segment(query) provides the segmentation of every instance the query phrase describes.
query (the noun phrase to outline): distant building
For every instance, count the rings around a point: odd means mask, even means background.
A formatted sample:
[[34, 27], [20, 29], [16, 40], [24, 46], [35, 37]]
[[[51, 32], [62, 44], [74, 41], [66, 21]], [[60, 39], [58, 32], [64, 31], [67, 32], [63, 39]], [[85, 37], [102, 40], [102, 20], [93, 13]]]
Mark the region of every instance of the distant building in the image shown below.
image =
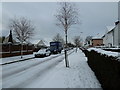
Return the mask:
[[85, 43], [85, 47], [92, 47], [99, 46], [103, 46], [103, 39], [100, 37], [91, 37], [91, 39], [90, 39]]
[[[9, 36], [5, 38], [3, 42], [3, 44], [8, 44], [9, 42]], [[13, 43], [18, 43], [14, 40], [13, 38]]]
[[102, 46], [103, 44], [103, 39], [98, 37], [93, 37], [91, 41], [91, 46], [93, 47], [98, 46]]
[[113, 31], [113, 46], [117, 47], [120, 46], [120, 22], [118, 21], [114, 23], [116, 24], [114, 25], [116, 25]]
[[46, 41], [42, 40], [40, 40], [36, 45], [35, 43], [35, 47], [38, 48], [44, 48], [48, 47], [48, 43]]
[[1, 42], [4, 44], [6, 44], [13, 43], [13, 44], [17, 42], [13, 39], [12, 35], [12, 31], [10, 30], [9, 36], [5, 37], [3, 41]]
[[120, 22], [118, 21], [116, 21], [115, 24], [115, 26], [111, 28], [108, 29], [108, 33], [107, 31], [104, 36], [101, 38], [103, 38], [103, 42], [104, 46], [109, 47], [116, 47], [120, 46]]
[[101, 38], [103, 38], [103, 42], [104, 46], [108, 47], [112, 47], [113, 45], [113, 40], [114, 32], [113, 32], [115, 27], [113, 26], [110, 28], [106, 28], [108, 29], [104, 36]]

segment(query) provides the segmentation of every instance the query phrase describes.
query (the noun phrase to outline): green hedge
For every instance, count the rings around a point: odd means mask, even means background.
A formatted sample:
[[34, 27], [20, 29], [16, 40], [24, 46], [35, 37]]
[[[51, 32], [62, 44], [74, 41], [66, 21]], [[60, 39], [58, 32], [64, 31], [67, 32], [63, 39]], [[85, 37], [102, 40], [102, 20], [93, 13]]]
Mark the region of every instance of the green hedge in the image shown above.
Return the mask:
[[95, 52], [97, 51], [93, 51], [93, 50], [89, 52], [90, 51], [84, 50], [83, 51], [88, 58], [88, 63], [91, 68], [95, 73], [96, 76], [101, 84], [103, 89], [105, 90], [108, 89], [116, 89], [120, 88], [120, 62], [115, 58], [111, 56], [110, 57], [105, 55], [100, 55], [102, 54]]

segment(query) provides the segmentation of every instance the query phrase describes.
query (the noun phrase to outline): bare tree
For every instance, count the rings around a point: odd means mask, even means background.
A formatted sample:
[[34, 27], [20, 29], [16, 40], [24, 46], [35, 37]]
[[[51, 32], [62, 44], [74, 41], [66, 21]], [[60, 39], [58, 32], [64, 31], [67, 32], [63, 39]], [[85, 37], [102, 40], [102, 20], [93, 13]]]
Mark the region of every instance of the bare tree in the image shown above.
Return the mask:
[[87, 36], [85, 40], [86, 43], [90, 44], [90, 40], [91, 40], [93, 36]]
[[11, 30], [13, 30], [16, 37], [21, 43], [21, 59], [22, 57], [23, 43], [24, 42], [28, 39], [32, 37], [33, 35], [34, 28], [32, 24], [30, 23], [32, 22], [24, 17], [22, 17], [20, 18], [17, 19], [17, 18], [12, 19], [10, 25]]
[[87, 36], [85, 40], [86, 42], [91, 40], [93, 36]]
[[53, 41], [57, 41], [62, 43], [64, 46], [64, 40], [60, 34], [58, 33], [57, 35], [53, 37]]
[[74, 43], [76, 47], [76, 53], [78, 48], [79, 47], [81, 46], [81, 40], [83, 40], [79, 37], [81, 36], [75, 36], [74, 39]]
[[[59, 10], [58, 11], [58, 15], [57, 13], [56, 17], [58, 21], [57, 25], [63, 28], [65, 32], [65, 48], [68, 48], [67, 47], [67, 33], [69, 29], [72, 25], [74, 25], [78, 23], [78, 15], [76, 7], [75, 9], [72, 3], [66, 2], [64, 2], [60, 4], [61, 6]], [[65, 59], [66, 67], [69, 67], [68, 57], [67, 54], [67, 50], [65, 49]]]

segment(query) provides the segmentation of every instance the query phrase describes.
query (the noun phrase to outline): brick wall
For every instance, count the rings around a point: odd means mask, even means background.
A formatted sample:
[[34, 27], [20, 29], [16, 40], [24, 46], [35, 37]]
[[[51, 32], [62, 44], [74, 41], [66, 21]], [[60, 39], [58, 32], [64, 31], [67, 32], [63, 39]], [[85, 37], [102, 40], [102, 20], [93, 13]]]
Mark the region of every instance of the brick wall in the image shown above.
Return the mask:
[[103, 45], [103, 40], [101, 39], [93, 39], [92, 42], [92, 46], [99, 46]]

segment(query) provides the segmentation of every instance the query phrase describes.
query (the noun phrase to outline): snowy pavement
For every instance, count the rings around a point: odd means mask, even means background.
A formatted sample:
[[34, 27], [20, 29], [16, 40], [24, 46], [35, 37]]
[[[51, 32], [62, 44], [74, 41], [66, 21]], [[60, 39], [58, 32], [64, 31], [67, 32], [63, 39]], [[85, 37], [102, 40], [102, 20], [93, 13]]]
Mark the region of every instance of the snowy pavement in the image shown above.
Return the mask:
[[97, 79], [96, 78], [93, 71], [90, 69], [87, 63], [87, 59], [82, 51], [80, 49], [77, 53], [72, 51], [74, 51], [75, 50], [71, 50], [70, 52], [69, 50], [69, 56], [70, 68], [66, 68], [65, 66], [64, 59], [64, 54], [51, 55], [50, 57], [42, 58], [35, 58], [35, 59], [22, 62], [10, 64], [2, 66], [2, 87], [5, 88], [101, 88], [101, 86]]
[[3, 58], [0, 58], [0, 64], [8, 63], [18, 61], [25, 59], [32, 58], [34, 57], [34, 54], [30, 54], [28, 55], [23, 55], [23, 58], [20, 57], [22, 56], [16, 56]]
[[[80, 49], [77, 53], [75, 52], [69, 56], [70, 68], [66, 68], [64, 62], [64, 61], [60, 63], [60, 64], [55, 67], [55, 69], [51, 72], [52, 73], [46, 76], [48, 77], [44, 80], [47, 81], [43, 83], [42, 82], [38, 80], [37, 83], [37, 84], [32, 84], [31, 87], [35, 87], [33, 86], [40, 88], [38, 87], [43, 88], [101, 88], [101, 86], [98, 80], [97, 80], [95, 75], [94, 74], [94, 73], [89, 67], [87, 63], [87, 59], [84, 54]], [[42, 83], [42, 84], [41, 86], [39, 83]]]

